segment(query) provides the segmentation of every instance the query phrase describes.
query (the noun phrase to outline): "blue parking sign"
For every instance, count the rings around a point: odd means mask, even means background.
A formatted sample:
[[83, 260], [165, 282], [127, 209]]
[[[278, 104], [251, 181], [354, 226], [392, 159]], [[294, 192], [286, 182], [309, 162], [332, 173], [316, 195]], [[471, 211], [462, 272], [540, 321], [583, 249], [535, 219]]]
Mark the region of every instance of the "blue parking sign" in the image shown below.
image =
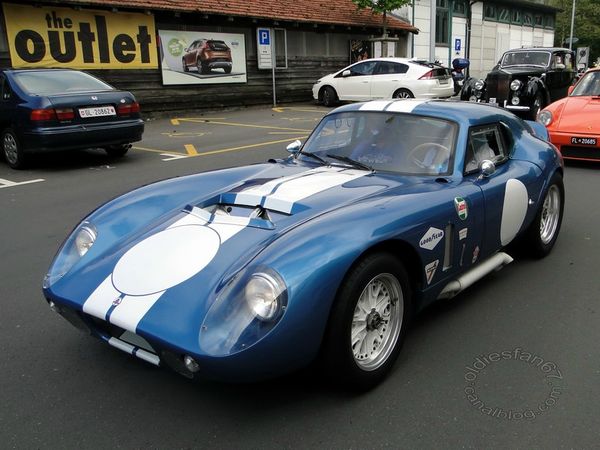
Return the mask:
[[259, 44], [262, 45], [270, 45], [270, 30], [268, 29], [259, 29]]
[[460, 51], [461, 49], [461, 40], [460, 38], [456, 38], [455, 40], [454, 47], [455, 51]]

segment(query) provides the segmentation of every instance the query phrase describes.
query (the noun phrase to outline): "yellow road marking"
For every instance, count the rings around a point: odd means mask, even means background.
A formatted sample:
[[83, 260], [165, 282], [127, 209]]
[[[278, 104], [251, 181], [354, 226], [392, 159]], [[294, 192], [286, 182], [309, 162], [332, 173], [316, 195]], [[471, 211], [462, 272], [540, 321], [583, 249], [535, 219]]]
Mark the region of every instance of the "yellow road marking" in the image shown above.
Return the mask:
[[258, 125], [248, 124], [229, 122], [222, 122], [210, 120], [209, 121], [199, 120], [194, 120], [188, 119], [188, 121], [199, 123], [215, 124], [233, 126], [255, 128], [263, 129], [286, 130], [298, 132], [309, 132], [313, 129], [303, 129], [283, 127], [272, 126], [264, 125]]
[[226, 120], [226, 117], [203, 117], [199, 118], [178, 118], [170, 119], [171, 124], [174, 125], [180, 125], [181, 120], [182, 121], [187, 121], [208, 120], [214, 120], [212, 119], [219, 120]]
[[289, 110], [305, 112], [316, 112], [325, 114], [323, 113], [327, 112], [322, 110], [316, 109], [310, 109], [298, 107], [274, 107], [276, 108], [272, 108], [272, 111], [280, 113], [284, 112], [284, 110]]
[[291, 137], [286, 139], [266, 142], [242, 146], [223, 149], [205, 152], [199, 153], [198, 152], [197, 156], [202, 156], [222, 153], [241, 150], [252, 148], [277, 144], [287, 142], [291, 140], [300, 139], [304, 139], [308, 136], [302, 136], [298, 137]]
[[280, 135], [293, 134], [297, 134], [297, 132], [293, 131], [276, 131], [272, 132], [268, 132], [269, 135]]
[[196, 149], [193, 144], [185, 144], [184, 146], [188, 155], [193, 156], [197, 156], [198, 154], [197, 150]]

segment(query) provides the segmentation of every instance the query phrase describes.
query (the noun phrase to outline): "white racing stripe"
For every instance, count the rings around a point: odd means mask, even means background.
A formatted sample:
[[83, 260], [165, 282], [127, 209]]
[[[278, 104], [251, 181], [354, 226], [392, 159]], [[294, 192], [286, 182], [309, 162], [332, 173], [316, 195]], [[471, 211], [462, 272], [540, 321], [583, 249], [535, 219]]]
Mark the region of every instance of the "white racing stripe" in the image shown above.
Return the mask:
[[396, 101], [389, 106], [385, 111], [395, 112], [410, 113], [417, 107], [427, 102], [424, 100], [416, 100], [406, 99], [404, 100]]
[[258, 187], [250, 188], [237, 194], [235, 200], [236, 204], [251, 206], [262, 204], [265, 208], [290, 214], [296, 202], [334, 187], [364, 176], [370, 172], [357, 170], [329, 167], [331, 168], [321, 168], [305, 172], [302, 176], [287, 177], [271, 181]]
[[360, 106], [359, 110], [364, 111], [382, 111], [386, 109], [386, 107], [392, 103], [390, 100], [380, 101], [382, 100], [377, 100], [373, 101], [370, 101]]

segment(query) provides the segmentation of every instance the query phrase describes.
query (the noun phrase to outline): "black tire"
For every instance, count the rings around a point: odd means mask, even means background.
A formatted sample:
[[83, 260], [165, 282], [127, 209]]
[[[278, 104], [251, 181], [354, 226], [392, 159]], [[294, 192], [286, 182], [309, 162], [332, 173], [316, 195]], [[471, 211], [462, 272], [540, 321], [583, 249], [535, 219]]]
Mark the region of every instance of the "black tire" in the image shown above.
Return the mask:
[[534, 99], [531, 105], [530, 111], [528, 117], [529, 120], [535, 121], [537, 118], [538, 113], [542, 110], [545, 106], [544, 98], [540, 92], [539, 92], [535, 94]]
[[3, 155], [8, 165], [14, 169], [22, 169], [26, 167], [27, 163], [27, 156], [23, 150], [19, 140], [16, 134], [12, 128], [6, 128], [2, 134], [2, 139]]
[[232, 68], [231, 67], [228, 67], [224, 68], [224, 70], [226, 74], [230, 74], [232, 70]]
[[321, 95], [321, 100], [323, 105], [327, 107], [331, 107], [335, 105], [338, 101], [338, 98], [335, 89], [329, 86], [325, 86], [327, 87], [324, 87]]
[[120, 145], [115, 145], [109, 146], [104, 148], [105, 152], [111, 157], [122, 157], [128, 152], [131, 147], [131, 144], [118, 144]]
[[211, 72], [211, 70], [208, 65], [204, 63], [200, 63], [200, 60], [199, 62], [198, 71], [203, 74], [207, 74]]
[[182, 63], [183, 71], [185, 72], [189, 72], [189, 68], [186, 63], [184, 58], [183, 60], [182, 58]]
[[402, 88], [394, 92], [393, 97], [394, 98], [405, 98], [403, 99], [410, 98], [414, 98], [414, 95], [410, 90]]
[[528, 254], [536, 258], [541, 258], [547, 256], [551, 251], [558, 237], [563, 218], [564, 208], [564, 189], [563, 178], [559, 173], [555, 173], [551, 179], [535, 217], [525, 234], [522, 242]]
[[[343, 384], [346, 388], [363, 391], [376, 387], [391, 370], [401, 349], [410, 317], [411, 291], [407, 274], [401, 262], [392, 255], [385, 253], [377, 253], [366, 257], [350, 270], [340, 288], [331, 312], [321, 354], [322, 366], [334, 384]], [[377, 298], [381, 313], [374, 308], [369, 312], [358, 307], [359, 301], [363, 307], [368, 298], [363, 296], [367, 291], [367, 287], [378, 287]], [[354, 330], [356, 342], [352, 342]], [[364, 314], [364, 321], [359, 314]]]
[[197, 59], [196, 64], [197, 72], [200, 73], [204, 73], [205, 70], [203, 64], [202, 64], [200, 59]]

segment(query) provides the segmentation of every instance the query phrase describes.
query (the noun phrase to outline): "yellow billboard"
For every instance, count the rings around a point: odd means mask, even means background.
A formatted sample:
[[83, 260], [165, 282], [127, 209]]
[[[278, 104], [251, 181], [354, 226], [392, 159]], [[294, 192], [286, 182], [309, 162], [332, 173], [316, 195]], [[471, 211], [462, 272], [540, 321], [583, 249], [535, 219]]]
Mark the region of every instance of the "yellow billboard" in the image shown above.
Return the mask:
[[83, 69], [150, 69], [158, 67], [156, 36], [153, 16], [143, 14], [94, 10], [79, 10], [61, 7], [39, 7], [4, 3], [3, 7], [12, 64], [13, 67], [65, 67]]

